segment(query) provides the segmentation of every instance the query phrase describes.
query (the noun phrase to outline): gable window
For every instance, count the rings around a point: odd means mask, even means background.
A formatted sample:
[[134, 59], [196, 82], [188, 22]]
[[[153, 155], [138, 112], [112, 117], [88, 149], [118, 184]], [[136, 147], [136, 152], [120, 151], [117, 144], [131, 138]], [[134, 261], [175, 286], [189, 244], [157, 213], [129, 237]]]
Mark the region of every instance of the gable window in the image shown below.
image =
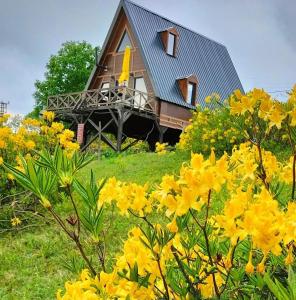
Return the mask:
[[187, 92], [187, 103], [194, 105], [195, 104], [196, 88], [196, 83], [190, 82], [188, 83]]
[[121, 52], [125, 50], [126, 46], [128, 46], [132, 48], [132, 45], [128, 34], [126, 30], [125, 30], [118, 46], [116, 52]]
[[161, 36], [161, 38], [165, 52], [169, 55], [175, 57], [176, 57], [177, 51], [178, 42], [179, 36], [178, 31], [174, 28], [172, 27], [160, 32]]

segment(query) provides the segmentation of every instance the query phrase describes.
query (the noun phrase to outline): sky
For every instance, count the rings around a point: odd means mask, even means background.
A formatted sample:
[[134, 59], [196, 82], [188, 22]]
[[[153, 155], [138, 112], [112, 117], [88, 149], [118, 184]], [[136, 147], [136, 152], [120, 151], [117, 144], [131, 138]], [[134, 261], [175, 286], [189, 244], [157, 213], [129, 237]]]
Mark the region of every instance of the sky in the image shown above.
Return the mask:
[[[223, 44], [227, 47], [243, 86], [246, 91], [255, 87], [264, 88], [274, 96], [284, 99], [285, 95], [284, 91], [290, 89], [296, 82], [296, 0], [143, 0], [133, 0], [135, 2]], [[34, 103], [34, 82], [38, 79], [43, 81], [46, 64], [51, 54], [55, 54], [64, 41], [89, 41], [93, 46], [102, 45], [120, 0], [0, 0], [0, 101], [9, 101], [9, 112], [15, 114], [26, 114], [32, 110]]]

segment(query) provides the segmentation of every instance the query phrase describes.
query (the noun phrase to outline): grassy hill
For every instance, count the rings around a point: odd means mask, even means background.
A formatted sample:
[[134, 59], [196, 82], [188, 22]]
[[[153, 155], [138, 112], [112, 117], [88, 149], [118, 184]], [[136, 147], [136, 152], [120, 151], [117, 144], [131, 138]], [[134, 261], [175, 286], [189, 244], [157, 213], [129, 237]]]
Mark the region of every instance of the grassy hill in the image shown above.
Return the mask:
[[[52, 221], [46, 223], [42, 217], [33, 228], [28, 223], [28, 228], [17, 232], [1, 233], [0, 238], [0, 299], [6, 300], [15, 299], [54, 299], [56, 290], [63, 287], [65, 281], [73, 279], [76, 276], [65, 268], [63, 260], [68, 260], [75, 255], [76, 250], [73, 245]], [[131, 181], [142, 184], [148, 182], [152, 185], [159, 183], [164, 174], [178, 173], [180, 167], [184, 161], [188, 160], [188, 155], [179, 153], [170, 153], [163, 155], [158, 155], [154, 153], [138, 153], [140, 154], [122, 155], [112, 158], [107, 158], [93, 162], [80, 173], [81, 182], [88, 179], [91, 168], [97, 179], [101, 178], [114, 176], [120, 180], [125, 181]], [[113, 252], [119, 250], [126, 233], [127, 229], [137, 221], [120, 216], [116, 220], [111, 229], [112, 238], [109, 251]], [[65, 202], [55, 208], [66, 217], [69, 207]]]

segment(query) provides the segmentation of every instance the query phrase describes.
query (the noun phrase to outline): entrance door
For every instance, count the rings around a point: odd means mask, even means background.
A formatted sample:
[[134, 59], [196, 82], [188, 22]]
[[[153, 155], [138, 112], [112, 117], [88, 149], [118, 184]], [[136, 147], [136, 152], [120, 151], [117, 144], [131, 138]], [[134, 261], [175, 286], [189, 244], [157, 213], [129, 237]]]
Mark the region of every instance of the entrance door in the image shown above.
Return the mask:
[[[146, 104], [147, 100], [147, 91], [144, 79], [143, 77], [136, 77], [134, 81], [134, 88], [136, 91], [135, 90], [134, 101], [134, 106], [140, 108], [144, 108]], [[141, 93], [142, 92], [144, 93]]]

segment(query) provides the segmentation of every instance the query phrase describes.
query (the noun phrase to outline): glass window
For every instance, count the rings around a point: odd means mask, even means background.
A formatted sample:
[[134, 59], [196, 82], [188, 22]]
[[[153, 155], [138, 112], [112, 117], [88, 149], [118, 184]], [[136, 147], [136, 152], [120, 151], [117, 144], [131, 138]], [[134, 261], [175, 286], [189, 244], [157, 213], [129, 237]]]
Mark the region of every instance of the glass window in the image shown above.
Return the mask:
[[195, 83], [190, 83], [190, 81], [188, 84], [188, 88], [187, 93], [188, 91], [187, 98], [187, 103], [194, 105], [195, 99], [195, 93], [196, 93], [195, 91], [196, 87]]
[[[134, 89], [136, 90], [134, 96], [134, 106], [142, 108], [145, 107], [147, 99], [147, 91], [144, 79], [143, 77], [139, 77], [134, 79]], [[144, 93], [139, 93], [142, 92]]]
[[173, 56], [174, 55], [175, 41], [175, 35], [171, 33], [169, 33], [168, 38], [167, 53], [168, 54]]
[[122, 37], [118, 47], [117, 50], [117, 52], [121, 52], [125, 50], [126, 46], [128, 46], [132, 47], [130, 39], [128, 35], [127, 31], [125, 31]]
[[102, 89], [109, 89], [110, 87], [110, 83], [108, 82], [103, 82], [101, 88]]

